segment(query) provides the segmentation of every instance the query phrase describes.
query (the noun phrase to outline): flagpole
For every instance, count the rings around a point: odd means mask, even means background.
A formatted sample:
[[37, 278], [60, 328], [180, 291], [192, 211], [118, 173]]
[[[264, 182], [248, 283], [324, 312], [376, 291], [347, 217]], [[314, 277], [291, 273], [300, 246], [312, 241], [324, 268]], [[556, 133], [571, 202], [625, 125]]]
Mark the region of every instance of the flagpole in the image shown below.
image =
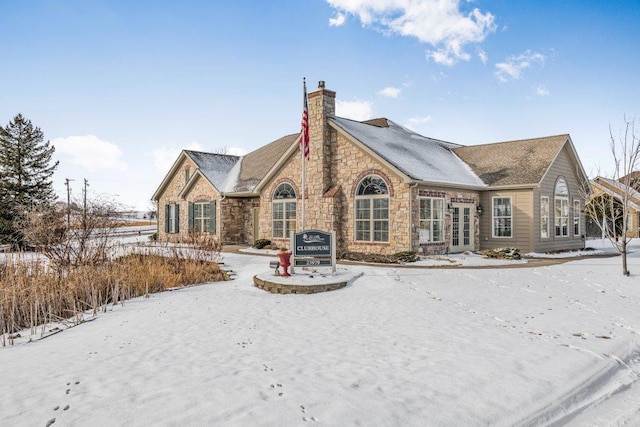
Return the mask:
[[[306, 213], [305, 209], [306, 189], [306, 159], [305, 152], [307, 149], [306, 144], [308, 144], [307, 138], [308, 132], [308, 109], [307, 102], [306, 81], [303, 76], [303, 113], [302, 136], [301, 134], [302, 141], [300, 153], [301, 153], [301, 164], [302, 172], [301, 170], [302, 181], [301, 183], [302, 187], [301, 210], [302, 222], [301, 220], [302, 230], [300, 231], [305, 231], [306, 227]], [[305, 119], [304, 115], [306, 115], [306, 124]]]

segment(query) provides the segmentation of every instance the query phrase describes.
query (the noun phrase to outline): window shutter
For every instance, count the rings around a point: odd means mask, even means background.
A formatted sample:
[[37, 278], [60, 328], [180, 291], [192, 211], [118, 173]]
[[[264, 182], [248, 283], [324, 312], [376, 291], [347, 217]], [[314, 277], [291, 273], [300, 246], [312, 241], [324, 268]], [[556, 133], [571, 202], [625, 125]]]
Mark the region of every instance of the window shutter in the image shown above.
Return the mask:
[[164, 218], [165, 226], [165, 233], [169, 233], [170, 228], [169, 224], [170, 212], [170, 206], [171, 205], [167, 204], [165, 206]]
[[179, 226], [180, 222], [179, 217], [179, 211], [180, 213], [179, 204], [177, 203], [173, 206], [175, 206], [175, 232], [178, 233], [179, 233]]
[[217, 204], [218, 203], [214, 200], [210, 202], [210, 215], [209, 228], [208, 232], [211, 233], [216, 234], [217, 212], [216, 208]]
[[188, 232], [193, 232], [194, 228], [194, 203], [190, 202], [188, 204]]

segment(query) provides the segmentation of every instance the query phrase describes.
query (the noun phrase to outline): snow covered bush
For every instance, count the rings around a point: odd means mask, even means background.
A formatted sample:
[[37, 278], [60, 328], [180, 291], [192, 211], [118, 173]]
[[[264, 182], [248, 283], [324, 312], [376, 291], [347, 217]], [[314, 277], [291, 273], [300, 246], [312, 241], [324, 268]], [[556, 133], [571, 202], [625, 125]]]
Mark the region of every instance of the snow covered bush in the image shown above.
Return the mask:
[[266, 246], [271, 244], [271, 241], [268, 239], [258, 239], [254, 242], [253, 247], [257, 249], [262, 249]]
[[497, 248], [489, 249], [482, 251], [482, 253], [485, 257], [491, 258], [495, 258], [515, 260], [520, 260], [521, 258], [520, 252], [518, 248], [505, 247], [501, 248]]

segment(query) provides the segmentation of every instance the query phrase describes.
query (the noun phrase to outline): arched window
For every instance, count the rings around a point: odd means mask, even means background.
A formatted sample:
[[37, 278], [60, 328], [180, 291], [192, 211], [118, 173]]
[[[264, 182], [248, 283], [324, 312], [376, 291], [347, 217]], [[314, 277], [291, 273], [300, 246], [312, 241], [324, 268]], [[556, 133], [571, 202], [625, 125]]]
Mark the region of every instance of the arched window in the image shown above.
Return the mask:
[[389, 242], [389, 192], [387, 184], [382, 178], [376, 175], [370, 175], [362, 179], [357, 188], [355, 198], [355, 241]]
[[295, 231], [296, 221], [296, 208], [297, 204], [295, 190], [289, 183], [281, 183], [276, 189], [273, 196], [272, 213], [273, 226], [272, 229], [272, 234], [274, 238], [287, 238], [291, 231]]
[[567, 183], [564, 178], [560, 177], [556, 183], [554, 193], [554, 214], [555, 236], [560, 237], [565, 237], [569, 235], [568, 223], [569, 215], [569, 195]]

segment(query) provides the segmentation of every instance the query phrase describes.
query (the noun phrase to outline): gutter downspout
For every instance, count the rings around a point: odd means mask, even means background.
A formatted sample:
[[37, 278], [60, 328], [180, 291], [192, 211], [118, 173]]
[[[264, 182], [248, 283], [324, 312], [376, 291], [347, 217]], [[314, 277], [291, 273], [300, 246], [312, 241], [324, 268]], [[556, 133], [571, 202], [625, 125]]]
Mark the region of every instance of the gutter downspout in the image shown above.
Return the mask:
[[413, 251], [413, 204], [413, 189], [414, 189], [418, 186], [418, 182], [415, 182], [411, 185], [409, 185], [409, 221], [408, 221], [410, 245], [409, 248], [410, 251]]
[[222, 207], [223, 203], [222, 203], [226, 198], [226, 194], [222, 192], [220, 194], [221, 198], [220, 199], [219, 213], [220, 233], [220, 242], [222, 245], [223, 241], [223, 223], [224, 225], [223, 218], [223, 209]]

